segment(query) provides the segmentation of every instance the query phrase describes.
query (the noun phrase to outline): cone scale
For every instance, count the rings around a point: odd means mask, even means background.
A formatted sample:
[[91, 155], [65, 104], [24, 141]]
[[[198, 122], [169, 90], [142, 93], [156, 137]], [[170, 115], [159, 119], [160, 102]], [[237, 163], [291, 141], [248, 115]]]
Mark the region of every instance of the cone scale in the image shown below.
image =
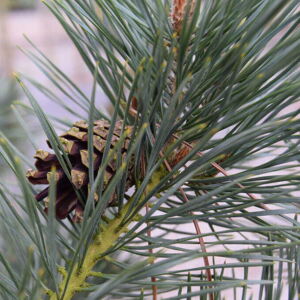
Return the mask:
[[[84, 121], [79, 121], [74, 124], [72, 128], [60, 136], [60, 141], [71, 163], [72, 167], [70, 171], [71, 175], [71, 182], [67, 177], [59, 163], [58, 159], [55, 154], [42, 150], [38, 150], [35, 155], [35, 170], [28, 170], [27, 177], [30, 182], [35, 185], [49, 185], [50, 178], [50, 173], [53, 168], [56, 170], [55, 177], [57, 183], [56, 190], [57, 189], [55, 210], [57, 219], [63, 219], [72, 214], [72, 218], [74, 222], [79, 222], [82, 218], [84, 207], [84, 203], [78, 199], [76, 190], [80, 191], [86, 200], [88, 194], [89, 186], [89, 172], [88, 149], [88, 124]], [[110, 123], [105, 120], [98, 120], [94, 122], [93, 131], [93, 153], [95, 177], [102, 161], [103, 153], [105, 148], [110, 127]], [[108, 162], [104, 176], [104, 189], [106, 188], [116, 172], [117, 165], [115, 157]], [[110, 147], [113, 148], [120, 139], [123, 125], [123, 121], [117, 121], [114, 129]], [[35, 196], [37, 201], [44, 201], [45, 207], [45, 212], [47, 212], [47, 206], [49, 190], [48, 186]], [[122, 158], [126, 156], [127, 149], [130, 139], [131, 126], [126, 126], [125, 131], [127, 135], [121, 148]], [[127, 189], [134, 185], [132, 164], [129, 168], [126, 185]], [[110, 207], [114, 203], [114, 196], [109, 203]], [[97, 194], [94, 199], [97, 201]]]

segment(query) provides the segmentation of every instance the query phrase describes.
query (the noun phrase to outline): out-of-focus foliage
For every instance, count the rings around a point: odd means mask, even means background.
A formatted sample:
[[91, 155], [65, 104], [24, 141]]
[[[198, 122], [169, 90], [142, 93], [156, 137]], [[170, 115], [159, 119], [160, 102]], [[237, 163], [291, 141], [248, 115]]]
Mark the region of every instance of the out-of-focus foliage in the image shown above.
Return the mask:
[[18, 125], [17, 123], [11, 107], [12, 103], [18, 98], [18, 94], [15, 82], [12, 80], [1, 78], [0, 79], [0, 131], [6, 135], [10, 139], [14, 140], [21, 137], [17, 134]]
[[37, 1], [35, 0], [9, 0], [7, 4], [9, 9], [14, 9], [12, 10], [19, 9], [26, 9], [35, 7]]

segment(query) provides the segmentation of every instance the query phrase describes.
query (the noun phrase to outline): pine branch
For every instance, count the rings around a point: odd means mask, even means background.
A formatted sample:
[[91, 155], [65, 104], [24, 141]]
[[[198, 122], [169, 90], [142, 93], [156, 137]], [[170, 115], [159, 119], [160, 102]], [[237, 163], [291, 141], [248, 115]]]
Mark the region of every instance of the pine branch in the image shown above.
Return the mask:
[[[106, 253], [117, 241], [123, 233], [127, 231], [130, 223], [135, 220], [130, 220], [124, 224], [124, 217], [127, 215], [132, 204], [132, 200], [125, 205], [116, 217], [111, 220], [105, 225], [101, 225], [97, 234], [93, 237], [93, 242], [89, 245], [82, 265], [76, 264], [73, 269], [69, 271], [63, 268], [60, 268], [60, 273], [63, 274], [63, 281], [60, 283], [59, 288], [60, 294], [58, 295], [54, 292], [47, 289], [45, 293], [49, 295], [51, 300], [57, 300], [62, 299], [67, 300], [71, 300], [76, 293], [83, 291], [86, 286], [86, 279], [91, 276], [95, 276], [93, 269], [98, 262], [104, 259]], [[160, 180], [161, 173], [158, 172], [153, 175], [154, 181], [150, 182], [145, 191], [147, 193], [151, 191], [155, 186], [158, 180]]]
[[[0, 216], [1, 246], [0, 299], [42, 299], [47, 291], [51, 300], [73, 299], [85, 292], [90, 300], [102, 298], [156, 298], [187, 299], [194, 297], [221, 299], [225, 296], [246, 299], [258, 286], [256, 298], [280, 298], [285, 284], [292, 299], [299, 288], [299, 198], [299, 135], [300, 125], [298, 103], [299, 95], [299, 0], [204, 1], [188, 0], [153, 1], [149, 0], [79, 0], [75, 1], [45, 0], [45, 4], [59, 21], [74, 44], [91, 74], [91, 91], [88, 96], [60, 69], [29, 41], [34, 50], [25, 52], [52, 83], [51, 87], [42, 85], [27, 75], [17, 76], [32, 106], [19, 106], [30, 112], [34, 111], [53, 150], [48, 153], [41, 151], [36, 155], [36, 166], [0, 132], [0, 160], [17, 178], [18, 187], [3, 178], [0, 185]], [[48, 115], [47, 107], [43, 110], [37, 97], [26, 88], [27, 81], [62, 110], [70, 120]], [[105, 115], [97, 91], [99, 87], [115, 107], [112, 116]], [[35, 148], [34, 134], [18, 114], [16, 114]], [[38, 187], [31, 187], [25, 175], [26, 166], [37, 169], [27, 176]], [[62, 138], [56, 134], [58, 128], [66, 132]], [[38, 189], [41, 183], [50, 185], [44, 190]], [[55, 164], [56, 173], [50, 166], [49, 160]]]

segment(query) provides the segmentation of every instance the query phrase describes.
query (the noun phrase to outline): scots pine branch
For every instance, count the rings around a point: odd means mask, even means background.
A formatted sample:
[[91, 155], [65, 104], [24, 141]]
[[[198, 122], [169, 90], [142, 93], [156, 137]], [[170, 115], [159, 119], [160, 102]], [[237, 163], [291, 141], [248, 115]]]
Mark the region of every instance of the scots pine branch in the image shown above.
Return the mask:
[[[204, 1], [196, 0], [134, 0], [48, 1], [44, 2], [66, 31], [91, 74], [91, 96], [87, 95], [58, 67], [30, 42], [34, 49], [26, 53], [55, 87], [44, 86], [25, 74], [17, 77], [48, 140], [49, 151], [37, 150], [35, 165], [1, 133], [0, 158], [18, 181], [17, 189], [5, 176], [0, 184], [1, 266], [0, 299], [26, 298], [34, 300], [49, 296], [51, 300], [70, 300], [86, 293], [91, 300], [103, 297], [120, 299], [139, 298], [189, 299], [193, 296], [213, 299], [230, 298], [243, 299], [250, 298], [283, 299], [285, 288], [289, 290], [289, 298], [296, 298], [299, 287], [299, 196], [299, 137], [300, 125], [298, 104], [299, 100], [299, 0]], [[48, 109], [43, 110], [39, 100], [26, 86], [26, 80], [65, 112], [64, 119], [48, 114]], [[105, 93], [114, 108], [111, 116], [106, 115], [98, 95], [98, 89]], [[31, 128], [25, 129], [29, 141], [34, 139]], [[31, 168], [26, 178], [21, 162]], [[64, 133], [59, 136], [55, 130], [59, 127]], [[28, 249], [35, 249], [28, 259]]]
[[[91, 243], [88, 247], [83, 263], [79, 266], [77, 263], [70, 272], [64, 268], [59, 272], [63, 274], [63, 279], [59, 286], [59, 296], [53, 291], [47, 290], [46, 292], [50, 297], [51, 300], [59, 300], [57, 299], [71, 300], [74, 295], [78, 292], [80, 292], [85, 288], [87, 283], [86, 280], [90, 277], [96, 275], [93, 271], [94, 266], [100, 261], [104, 259], [107, 251], [114, 246], [122, 234], [128, 230], [128, 226], [135, 221], [135, 215], [124, 224], [124, 219], [128, 214], [133, 201], [129, 201], [116, 216], [110, 220], [105, 225], [101, 224]], [[160, 171], [153, 174], [153, 181], [151, 181], [145, 190], [146, 194], [152, 190], [160, 179], [164, 174], [164, 172]], [[140, 201], [144, 201], [142, 197]]]

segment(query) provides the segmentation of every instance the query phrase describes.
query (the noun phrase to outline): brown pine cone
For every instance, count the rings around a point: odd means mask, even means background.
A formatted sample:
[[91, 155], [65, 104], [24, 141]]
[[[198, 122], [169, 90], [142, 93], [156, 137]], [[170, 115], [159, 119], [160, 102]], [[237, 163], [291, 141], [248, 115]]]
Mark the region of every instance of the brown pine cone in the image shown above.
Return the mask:
[[191, 19], [193, 15], [195, 7], [195, 0], [173, 0], [172, 2], [173, 4], [171, 16], [173, 28], [175, 32], [180, 33], [182, 29], [182, 26], [184, 21], [186, 10], [188, 4], [190, 5], [189, 10], [189, 18]]
[[[35, 165], [37, 170], [30, 170], [26, 173], [28, 179], [33, 185], [49, 184], [49, 175], [52, 168], [56, 168], [57, 191], [56, 204], [55, 209], [57, 218], [64, 219], [75, 210], [73, 217], [73, 221], [77, 222], [81, 220], [84, 208], [84, 204], [77, 197], [75, 190], [79, 190], [87, 198], [89, 186], [88, 139], [88, 124], [84, 121], [77, 121], [70, 130], [60, 136], [60, 140], [69, 159], [72, 165], [71, 174], [71, 183], [68, 179], [59, 163], [56, 155], [42, 150], [38, 150], [35, 155], [36, 161]], [[98, 120], [94, 122], [93, 134], [94, 150], [94, 163], [95, 177], [100, 166], [110, 126], [109, 122], [105, 120]], [[104, 190], [116, 172], [117, 164], [115, 156], [107, 165], [104, 177]], [[119, 140], [123, 123], [117, 120], [111, 141], [111, 148], [113, 148]], [[121, 148], [122, 158], [126, 157], [127, 150], [130, 139], [131, 129], [130, 125], [125, 127], [128, 134]], [[47, 200], [49, 187], [47, 187], [34, 197], [39, 201], [44, 200], [45, 204], [45, 210], [47, 213]], [[129, 166], [126, 187], [128, 189], [134, 185], [133, 172], [133, 162]], [[109, 204], [111, 207], [114, 203], [114, 197], [113, 196]], [[97, 200], [96, 194], [94, 199]]]

